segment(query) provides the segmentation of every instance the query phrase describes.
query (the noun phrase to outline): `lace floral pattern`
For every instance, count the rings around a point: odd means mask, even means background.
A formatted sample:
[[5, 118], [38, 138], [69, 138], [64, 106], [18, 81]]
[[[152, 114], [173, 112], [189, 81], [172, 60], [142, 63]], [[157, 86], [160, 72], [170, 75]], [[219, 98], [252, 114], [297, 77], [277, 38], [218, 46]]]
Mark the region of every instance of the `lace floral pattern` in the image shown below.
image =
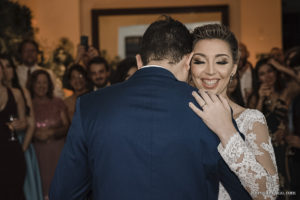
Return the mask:
[[[268, 132], [266, 122], [263, 114], [257, 110], [247, 109], [235, 120], [240, 131], [245, 137], [245, 142], [238, 133], [231, 137], [224, 149], [221, 142], [218, 147], [218, 150], [224, 160], [230, 168], [239, 178], [242, 184], [247, 190], [253, 198], [262, 197], [265, 199], [275, 199], [279, 189], [277, 167], [276, 165], [274, 152]], [[230, 199], [228, 194], [220, 182], [219, 193], [219, 199]]]

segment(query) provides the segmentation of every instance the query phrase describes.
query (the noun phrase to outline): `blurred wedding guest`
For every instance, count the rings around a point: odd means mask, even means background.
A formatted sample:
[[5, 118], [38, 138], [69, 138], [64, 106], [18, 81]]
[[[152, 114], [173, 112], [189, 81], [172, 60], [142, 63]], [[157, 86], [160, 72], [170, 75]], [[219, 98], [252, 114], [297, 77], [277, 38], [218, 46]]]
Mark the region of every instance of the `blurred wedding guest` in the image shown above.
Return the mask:
[[227, 91], [227, 94], [229, 98], [239, 105], [244, 107], [246, 106], [244, 101], [242, 95], [240, 87], [240, 80], [238, 74], [234, 75], [236, 76], [231, 76], [230, 79]]
[[286, 156], [286, 149], [287, 145], [284, 140], [284, 138], [287, 134], [288, 112], [288, 102], [290, 102], [288, 91], [280, 73], [274, 66], [270, 64], [268, 59], [262, 59], [258, 61], [254, 70], [253, 91], [249, 98], [249, 107], [257, 109], [263, 112], [266, 118], [267, 123], [269, 128], [275, 153], [279, 176], [281, 191], [288, 191], [287, 167], [285, 162]]
[[[87, 69], [88, 62], [92, 59], [92, 58], [97, 57], [101, 54], [100, 53], [97, 49], [92, 46], [86, 47], [83, 45], [79, 44], [77, 47], [77, 53], [76, 57], [74, 61], [74, 64], [78, 64], [82, 66], [86, 71]], [[70, 85], [69, 86], [68, 74], [68, 70], [66, 70], [63, 76], [63, 87], [65, 98], [69, 97], [69, 96], [73, 95], [72, 89]], [[68, 66], [70, 66], [69, 64]]]
[[111, 85], [111, 83], [109, 79], [110, 77], [110, 69], [108, 64], [104, 57], [95, 57], [88, 62], [87, 69], [88, 75], [91, 81], [93, 86], [93, 90], [95, 91], [97, 90]]
[[71, 122], [75, 111], [75, 109], [76, 101], [77, 97], [90, 91], [89, 81], [88, 80], [87, 73], [82, 66], [78, 64], [75, 64], [71, 66], [67, 73], [68, 81], [69, 79], [69, 84], [73, 91], [73, 95], [69, 97], [64, 100], [66, 107], [67, 105], [68, 112], [68, 116]]
[[289, 146], [288, 157], [289, 162], [290, 184], [290, 188], [291, 190], [296, 192], [296, 195], [291, 198], [292, 199], [300, 199], [300, 181], [299, 183], [300, 177], [300, 125], [300, 93], [294, 100], [292, 104], [292, 109], [290, 109], [291, 113], [291, 119], [290, 117], [291, 123], [290, 132], [291, 134], [286, 137], [286, 140]]
[[[289, 121], [290, 119], [289, 125], [290, 135], [287, 136], [286, 139], [290, 149], [289, 149], [288, 153], [290, 180], [290, 186], [291, 190], [296, 192], [296, 195], [291, 197], [291, 199], [300, 199], [300, 181], [299, 183], [300, 177], [300, 122], [300, 92], [298, 91], [296, 96], [294, 97], [289, 110]], [[299, 87], [300, 63], [300, 49], [291, 57], [290, 62], [290, 66], [293, 70], [298, 76], [297, 80], [298, 84], [298, 89]]]
[[284, 62], [286, 66], [290, 66], [291, 59], [296, 55], [299, 54], [300, 50], [300, 46], [296, 46], [292, 48], [290, 48], [290, 49], [286, 51], [284, 59]]
[[[286, 75], [287, 75], [287, 83], [292, 82], [294, 82], [298, 84], [300, 83], [300, 67], [295, 65], [292, 66], [284, 65], [281, 64], [274, 59], [270, 59], [269, 62], [272, 65], [278, 70]], [[300, 56], [300, 53], [299, 51], [299, 56]]]
[[32, 107], [32, 103], [30, 95], [26, 88], [21, 88], [16, 73], [16, 68], [12, 60], [9, 56], [5, 55], [0, 55], [0, 62], [3, 67], [5, 76], [4, 80], [5, 84], [8, 88], [13, 88], [20, 91], [21, 96], [24, 102], [25, 107], [24, 107], [27, 126], [24, 130], [18, 130], [18, 138], [22, 146], [25, 155], [26, 165], [26, 175], [24, 185], [24, 191], [26, 199], [34, 200], [38, 200], [42, 198], [42, 190], [40, 177], [38, 163], [36, 158], [36, 154], [33, 146], [31, 142], [35, 127], [35, 121]]
[[284, 80], [287, 86], [287, 90], [288, 98], [287, 97], [288, 102], [287, 103], [289, 104], [291, 100], [295, 98], [295, 97], [300, 91], [300, 48], [293, 48], [291, 53], [288, 54], [288, 58], [286, 59], [287, 63], [285, 64], [281, 64], [274, 59], [270, 59], [269, 62], [274, 67], [283, 74], [285, 75], [285, 80]]
[[294, 75], [291, 75], [298, 84], [299, 87], [300, 81], [300, 48], [299, 51], [296, 52], [292, 58], [291, 56], [290, 63], [289, 67], [293, 69]]
[[290, 181], [290, 190], [296, 193], [292, 196], [291, 197], [292, 200], [296, 200], [300, 199], [300, 181], [299, 183], [300, 177], [300, 124], [300, 94], [298, 94], [298, 95], [294, 100], [291, 105], [291, 107], [289, 110], [289, 116], [290, 121], [289, 126], [290, 134], [285, 137], [286, 141], [288, 145], [288, 149], [287, 153], [288, 157], [288, 166], [289, 172], [288, 170]]
[[[28, 80], [28, 78], [32, 72], [39, 69], [43, 69], [42, 67], [37, 64], [38, 60], [38, 58], [39, 48], [38, 43], [33, 40], [25, 40], [20, 44], [19, 49], [20, 59], [21, 65], [17, 66], [17, 73], [20, 83], [21, 87], [26, 87], [26, 84]], [[49, 69], [46, 71], [50, 74], [52, 82], [56, 84], [55, 85], [54, 92], [55, 96], [61, 97], [61, 99], [64, 95], [62, 88], [62, 84], [60, 80], [56, 78], [55, 74]]]
[[77, 54], [75, 59], [75, 63], [77, 64], [81, 64], [86, 70], [88, 64], [90, 60], [96, 57], [98, 57], [100, 56], [100, 52], [94, 47], [93, 46], [85, 47], [84, 45], [80, 45], [80, 43], [77, 47]]
[[3, 71], [5, 75], [4, 82], [7, 87], [12, 88], [19, 90], [20, 94], [23, 99], [25, 107], [25, 112], [27, 124], [27, 130], [25, 135], [25, 140], [23, 143], [23, 150], [25, 151], [27, 150], [29, 145], [30, 145], [31, 139], [33, 135], [34, 129], [34, 117], [31, 111], [32, 107], [32, 104], [30, 95], [27, 89], [21, 87], [19, 83], [18, 78], [16, 74], [16, 68], [11, 58], [7, 55], [0, 55], [0, 62], [3, 68]]
[[248, 61], [249, 56], [249, 52], [247, 49], [246, 45], [242, 43], [239, 43], [240, 54], [240, 58], [238, 66], [238, 71], [240, 82], [240, 87], [243, 99], [244, 102], [247, 103], [248, 98], [252, 90], [253, 68], [252, 64]]
[[67, 114], [66, 107], [64, 103], [60, 98], [54, 97], [53, 93], [54, 87], [48, 72], [44, 70], [37, 70], [32, 73], [29, 81], [27, 86], [30, 92], [32, 99], [33, 104], [33, 108], [36, 120], [36, 128], [34, 136], [35, 141], [34, 144], [39, 164], [41, 177], [44, 199], [48, 199], [48, 194], [50, 185], [61, 151], [63, 147], [69, 124]]
[[0, 169], [0, 195], [1, 199], [12, 200], [25, 200], [23, 189], [24, 182], [26, 171], [26, 165], [24, 156], [21, 145], [18, 141], [15, 131], [22, 130], [26, 125], [25, 120], [25, 116], [24, 103], [20, 93], [18, 90], [9, 88], [4, 85], [4, 73], [2, 65], [0, 61], [0, 134], [0, 156], [1, 160]]
[[113, 78], [112, 83], [115, 83], [122, 82], [128, 79], [137, 71], [137, 67], [136, 58], [132, 57], [130, 57], [123, 59], [117, 66], [117, 68], [114, 74]]
[[282, 50], [283, 49], [281, 49], [277, 47], [273, 47], [270, 52], [270, 57], [272, 58], [281, 64], [284, 64], [284, 54]]

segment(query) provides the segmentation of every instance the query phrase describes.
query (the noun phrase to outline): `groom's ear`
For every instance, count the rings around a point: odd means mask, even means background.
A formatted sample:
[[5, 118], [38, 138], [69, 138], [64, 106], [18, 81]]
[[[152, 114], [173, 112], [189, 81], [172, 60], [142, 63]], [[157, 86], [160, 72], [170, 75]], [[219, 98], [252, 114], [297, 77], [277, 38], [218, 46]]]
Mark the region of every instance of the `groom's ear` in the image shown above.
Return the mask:
[[190, 52], [192, 53], [186, 55], [186, 59], [185, 66], [188, 71], [190, 70], [190, 65], [192, 58], [194, 54], [194, 52]]
[[136, 54], [136, 60], [138, 69], [140, 69], [144, 66], [141, 58], [140, 54]]

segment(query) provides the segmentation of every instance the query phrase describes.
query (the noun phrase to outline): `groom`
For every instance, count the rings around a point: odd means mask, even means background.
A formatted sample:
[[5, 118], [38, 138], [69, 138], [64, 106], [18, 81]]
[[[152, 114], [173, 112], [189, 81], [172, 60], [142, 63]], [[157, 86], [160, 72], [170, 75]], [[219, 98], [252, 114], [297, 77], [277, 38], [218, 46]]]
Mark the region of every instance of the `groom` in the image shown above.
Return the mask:
[[191, 94], [194, 89], [185, 83], [189, 72], [189, 64], [192, 54], [192, 38], [187, 28], [182, 23], [167, 17], [151, 24], [143, 36], [140, 53], [137, 57], [139, 70], [127, 81], [80, 97], [77, 102], [75, 115], [68, 134], [67, 140], [55, 173], [51, 188], [50, 195], [50, 200], [62, 200], [85, 199], [88, 192], [93, 190], [93, 200], [196, 200], [205, 199], [209, 200], [218, 199], [219, 182], [221, 182], [230, 194], [232, 199], [248, 199], [248, 195], [239, 182], [237, 178], [229, 169], [221, 158], [217, 150], [219, 140], [193, 112], [188, 106], [188, 102], [194, 101]]

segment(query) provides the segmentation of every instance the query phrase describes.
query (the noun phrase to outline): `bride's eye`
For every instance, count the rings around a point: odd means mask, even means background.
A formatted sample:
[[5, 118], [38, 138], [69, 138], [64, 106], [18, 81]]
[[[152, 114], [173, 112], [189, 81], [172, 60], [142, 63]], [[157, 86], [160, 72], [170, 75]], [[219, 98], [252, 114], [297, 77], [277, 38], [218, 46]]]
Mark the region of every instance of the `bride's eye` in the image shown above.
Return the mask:
[[193, 64], [204, 64], [206, 62], [199, 60], [195, 59], [194, 61], [193, 59]]
[[224, 60], [219, 61], [215, 62], [220, 65], [224, 65], [228, 64], [228, 61]]

